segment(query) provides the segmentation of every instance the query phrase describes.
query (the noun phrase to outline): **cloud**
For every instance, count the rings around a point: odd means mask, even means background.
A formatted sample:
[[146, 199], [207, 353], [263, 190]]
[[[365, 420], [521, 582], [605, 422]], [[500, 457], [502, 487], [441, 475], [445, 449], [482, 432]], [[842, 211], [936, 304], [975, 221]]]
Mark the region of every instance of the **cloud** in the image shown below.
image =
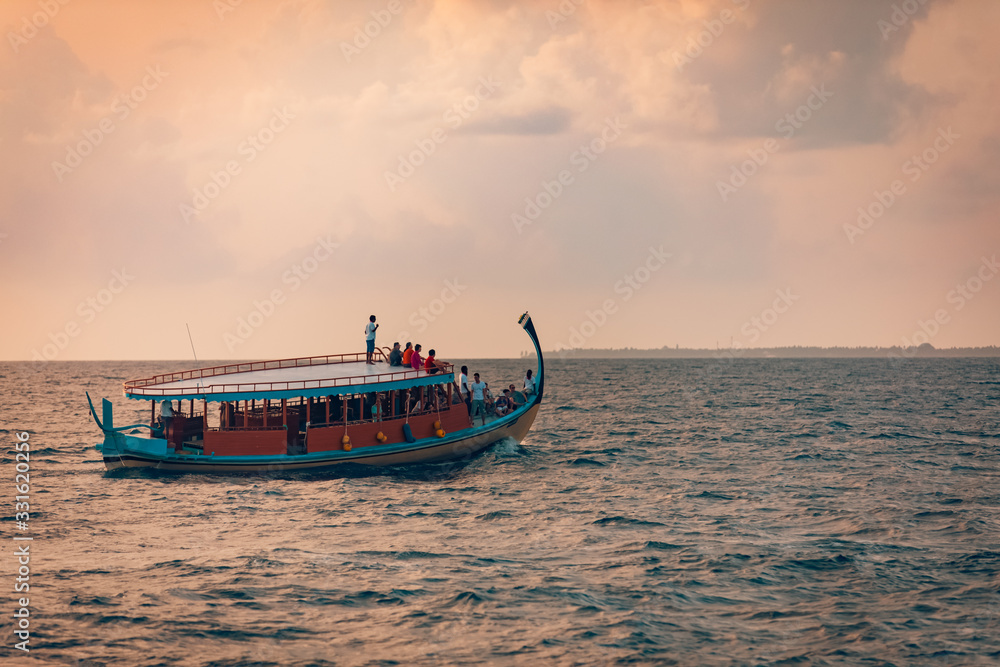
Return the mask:
[[[719, 118], [716, 132], [725, 137], [772, 136], [776, 122], [804, 102], [813, 87], [824, 85], [836, 94], [819, 119], [805, 127], [799, 136], [806, 147], [886, 142], [897, 136], [901, 125], [933, 101], [922, 88], [905, 83], [891, 65], [917, 23], [925, 18], [929, 6], [925, 6], [889, 40], [882, 40], [877, 21], [889, 18], [893, 10], [891, 2], [860, 2], [831, 4], [816, 2], [753, 3], [746, 11], [754, 20], [731, 23], [684, 71], [690, 83], [709, 86]], [[717, 3], [740, 16], [742, 11]]]
[[[802, 313], [781, 323], [760, 343], [893, 343], [978, 252], [997, 245], [997, 44], [986, 27], [997, 10], [980, 5], [930, 0], [884, 39], [877, 22], [892, 16], [894, 2], [732, 2], [732, 0], [528, 4], [514, 1], [409, 2], [371, 35], [358, 54], [344, 55], [382, 6], [291, 0], [279, 4], [241, 3], [220, 19], [209, 2], [69, 4], [24, 49], [0, 51], [0, 247], [4, 285], [18, 285], [7, 297], [40, 321], [6, 340], [0, 356], [19, 356], [45, 338], [62, 309], [103, 284], [112, 266], [141, 266], [129, 299], [201, 322], [200, 334], [218, 342], [317, 237], [333, 232], [344, 247], [301, 289], [270, 330], [245, 345], [246, 354], [269, 355], [294, 328], [297, 344], [324, 351], [341, 333], [340, 313], [366, 312], [372, 300], [405, 316], [444, 280], [468, 280], [469, 287], [435, 336], [451, 349], [476, 354], [467, 323], [530, 305], [550, 327], [566, 330], [635, 267], [651, 244], [677, 258], [592, 340], [593, 345], [713, 344], [766, 305], [776, 289], [805, 284]], [[961, 138], [854, 247], [845, 240], [842, 225], [901, 173], [901, 165], [951, 125]], [[77, 168], [59, 180], [53, 164], [108, 118], [114, 122]], [[768, 138], [778, 149], [725, 201], [717, 190]], [[567, 170], [573, 175], [526, 230], [518, 232], [511, 220]], [[788, 138], [776, 127], [805, 104], [818, 86], [834, 93]], [[157, 66], [170, 73], [124, 116], [113, 109]], [[968, 309], [957, 342], [991, 337], [988, 319], [976, 319], [980, 304], [995, 305], [985, 296]], [[133, 327], [147, 312], [123, 299], [102, 327]], [[120, 352], [106, 341], [78, 339], [79, 355], [111, 356]], [[213, 196], [188, 225], [179, 212], [197, 193]], [[277, 109], [295, 116], [279, 133], [267, 128]], [[138, 333], [131, 356], [161, 356]], [[498, 83], [457, 116], [484, 78]], [[625, 128], [614, 141], [600, 143], [609, 118]], [[508, 353], [486, 324], [482, 341], [498, 353]], [[32, 2], [5, 9], [14, 26]], [[407, 177], [390, 188], [385, 177], [407, 165]], [[892, 318], [855, 319], [855, 312], [892, 312]], [[593, 160], [572, 161], [591, 145], [602, 148]], [[261, 150], [241, 150], [254, 137]]]
[[468, 126], [458, 129], [459, 133], [514, 135], [540, 135], [557, 134], [566, 130], [571, 126], [572, 114], [568, 109], [556, 107], [551, 109], [537, 111], [517, 116], [503, 116], [495, 115], [481, 122], [472, 122]]

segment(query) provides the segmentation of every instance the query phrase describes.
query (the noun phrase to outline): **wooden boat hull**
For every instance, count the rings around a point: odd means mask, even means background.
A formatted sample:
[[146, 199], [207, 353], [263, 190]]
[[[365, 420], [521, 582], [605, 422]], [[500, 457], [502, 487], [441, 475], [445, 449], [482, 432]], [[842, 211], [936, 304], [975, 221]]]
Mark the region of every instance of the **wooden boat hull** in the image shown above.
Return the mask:
[[105, 442], [97, 447], [102, 451], [104, 462], [108, 470], [127, 468], [152, 468], [156, 470], [185, 473], [189, 472], [246, 473], [321, 470], [344, 465], [390, 466], [435, 463], [469, 458], [497, 441], [510, 437], [520, 443], [531, 427], [540, 406], [536, 402], [508, 416], [480, 426], [451, 433], [442, 438], [434, 437], [421, 439], [414, 442], [361, 447], [347, 451], [328, 451], [296, 455], [242, 456], [216, 456], [199, 454], [175, 453], [167, 448], [166, 440], [113, 432], [106, 433]]

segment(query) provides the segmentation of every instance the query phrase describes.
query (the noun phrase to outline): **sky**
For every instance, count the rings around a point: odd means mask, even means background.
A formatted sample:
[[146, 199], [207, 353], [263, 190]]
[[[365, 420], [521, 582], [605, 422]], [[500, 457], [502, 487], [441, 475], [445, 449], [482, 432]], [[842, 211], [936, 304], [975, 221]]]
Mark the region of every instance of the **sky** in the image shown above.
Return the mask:
[[280, 358], [361, 351], [369, 314], [378, 316], [378, 345], [414, 341], [446, 358], [514, 357], [531, 347], [516, 319], [528, 309], [545, 350], [585, 347], [742, 347], [930, 344], [941, 347], [1000, 345], [1000, 115], [999, 3], [988, 0], [575, 0], [523, 2], [499, 0], [275, 0], [5, 0], [0, 7], [0, 270], [5, 327], [0, 342], [2, 360], [192, 359], [236, 359]]

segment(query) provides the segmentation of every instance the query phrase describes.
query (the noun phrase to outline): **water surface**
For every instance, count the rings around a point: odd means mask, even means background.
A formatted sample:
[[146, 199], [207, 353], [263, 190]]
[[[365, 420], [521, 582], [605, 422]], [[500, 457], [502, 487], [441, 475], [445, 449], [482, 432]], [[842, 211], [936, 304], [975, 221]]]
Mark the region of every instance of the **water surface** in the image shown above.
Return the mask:
[[[549, 362], [545, 405], [525, 442], [502, 441], [470, 462], [399, 469], [351, 469], [325, 474], [214, 476], [106, 473], [94, 445], [100, 438], [86, 411], [84, 391], [116, 401], [116, 423], [147, 420], [148, 405], [121, 399], [121, 381], [178, 368], [177, 363], [95, 362], [6, 363], [0, 366], [3, 413], [3, 470], [12, 481], [14, 431], [32, 433], [32, 658], [40, 664], [243, 665], [625, 664], [998, 664], [1000, 658], [1000, 365], [993, 360], [914, 360], [899, 364], [870, 360], [556, 360]], [[529, 361], [466, 362], [494, 386], [519, 381]], [[12, 573], [13, 516], [6, 516], [3, 571]]]

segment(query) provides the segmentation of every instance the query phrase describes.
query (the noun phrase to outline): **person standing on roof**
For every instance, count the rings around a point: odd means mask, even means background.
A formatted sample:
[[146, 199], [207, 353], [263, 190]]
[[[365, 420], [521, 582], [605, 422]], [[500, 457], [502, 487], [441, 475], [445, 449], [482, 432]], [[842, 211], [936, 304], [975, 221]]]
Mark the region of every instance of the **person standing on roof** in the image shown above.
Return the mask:
[[375, 346], [376, 331], [379, 325], [376, 322], [376, 315], [371, 315], [365, 329], [367, 350], [366, 348], [366, 364], [374, 364], [373, 357]]

